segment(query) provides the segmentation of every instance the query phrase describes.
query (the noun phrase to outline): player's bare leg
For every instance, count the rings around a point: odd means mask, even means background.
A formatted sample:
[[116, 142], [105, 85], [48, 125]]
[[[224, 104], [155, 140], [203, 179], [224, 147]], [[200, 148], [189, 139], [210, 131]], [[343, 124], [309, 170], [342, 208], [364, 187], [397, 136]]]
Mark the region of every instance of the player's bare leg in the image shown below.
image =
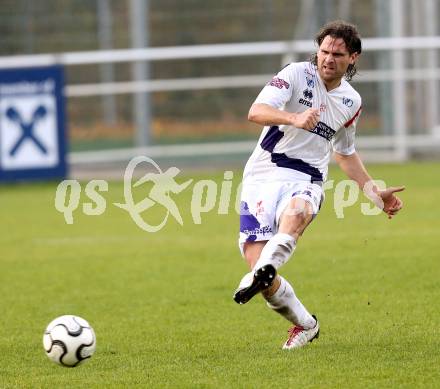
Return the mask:
[[277, 269], [289, 259], [295, 248], [296, 242], [313, 219], [312, 205], [301, 198], [293, 198], [280, 218], [279, 232], [269, 241], [257, 242], [247, 242], [243, 248], [246, 261], [252, 271], [244, 276], [234, 297], [237, 302], [243, 304], [260, 291], [267, 302], [268, 306], [294, 324], [289, 331], [289, 337], [283, 347], [285, 350], [303, 346], [319, 336], [319, 324], [315, 317], [309, 313], [296, 296], [292, 287], [285, 279], [277, 274]]
[[250, 300], [253, 296], [262, 291], [269, 296], [276, 292], [280, 285], [280, 278], [276, 276], [278, 268], [288, 261], [296, 246], [296, 242], [307, 226], [311, 221], [313, 217], [311, 205], [306, 201], [300, 198], [292, 198], [289, 204], [281, 215], [278, 233], [268, 241], [246, 242], [243, 249], [245, 259], [252, 271], [244, 276], [234, 296], [234, 300], [239, 304], [243, 304]]

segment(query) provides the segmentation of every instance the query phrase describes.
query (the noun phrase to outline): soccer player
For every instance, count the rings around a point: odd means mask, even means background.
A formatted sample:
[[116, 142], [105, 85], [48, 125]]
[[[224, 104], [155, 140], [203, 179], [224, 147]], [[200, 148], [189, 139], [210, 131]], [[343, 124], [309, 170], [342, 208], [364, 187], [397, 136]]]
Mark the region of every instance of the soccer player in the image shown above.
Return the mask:
[[342, 21], [336, 21], [325, 25], [315, 38], [318, 48], [317, 52], [309, 62], [292, 63], [283, 68], [262, 90], [250, 109], [248, 119], [264, 127], [257, 146], [248, 161], [244, 170], [241, 204], [239, 245], [242, 253], [251, 270], [242, 279], [233, 297], [237, 303], [244, 304], [260, 291], [269, 307], [283, 316], [293, 324], [283, 348], [292, 349], [304, 346], [319, 336], [319, 322], [301, 303], [288, 281], [278, 274], [278, 269], [287, 262], [295, 250], [299, 238], [318, 212], [324, 197], [322, 186], [327, 178], [328, 164], [332, 153], [341, 169], [363, 189], [367, 183], [373, 196], [390, 219], [402, 208], [403, 202], [394, 194], [405, 189], [401, 187], [392, 187], [382, 190], [375, 186], [357, 153], [354, 144], [355, 129], [362, 108], [360, 96], [348, 82], [356, 74], [356, 62], [362, 50], [361, 39], [355, 26]]

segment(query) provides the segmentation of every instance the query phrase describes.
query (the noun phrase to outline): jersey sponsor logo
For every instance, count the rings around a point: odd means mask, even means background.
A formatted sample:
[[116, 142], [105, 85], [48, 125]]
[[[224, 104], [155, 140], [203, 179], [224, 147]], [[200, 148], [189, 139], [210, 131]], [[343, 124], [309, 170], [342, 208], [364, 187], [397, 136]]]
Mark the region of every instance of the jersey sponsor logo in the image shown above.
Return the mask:
[[274, 77], [268, 84], [268, 85], [273, 86], [279, 89], [283, 89], [283, 87], [287, 89], [289, 89], [290, 85], [289, 83], [282, 79], [277, 77]]
[[344, 105], [346, 105], [348, 107], [352, 107], [354, 102], [353, 101], [352, 99], [345, 97], [343, 97], [342, 100]]
[[309, 89], [305, 89], [303, 92], [304, 99], [305, 98], [311, 100], [313, 98], [313, 94], [311, 90]]
[[328, 140], [330, 142], [336, 132], [333, 129], [323, 122], [318, 122], [318, 123], [314, 129], [310, 130], [310, 132], [314, 133]]
[[313, 78], [306, 77], [307, 86], [311, 88], [314, 88], [315, 84], [314, 80], [313, 79]]

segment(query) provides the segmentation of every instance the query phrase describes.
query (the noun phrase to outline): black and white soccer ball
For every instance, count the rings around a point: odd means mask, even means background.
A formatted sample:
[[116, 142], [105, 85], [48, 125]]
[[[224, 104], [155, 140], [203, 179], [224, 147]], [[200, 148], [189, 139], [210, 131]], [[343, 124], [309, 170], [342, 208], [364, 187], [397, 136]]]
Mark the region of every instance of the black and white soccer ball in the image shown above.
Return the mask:
[[43, 341], [43, 345], [47, 355], [50, 360], [63, 366], [70, 367], [75, 367], [85, 360], [91, 357], [95, 351], [96, 347], [96, 337], [93, 329], [86, 320], [78, 316], [70, 315], [63, 315], [51, 321], [44, 332]]

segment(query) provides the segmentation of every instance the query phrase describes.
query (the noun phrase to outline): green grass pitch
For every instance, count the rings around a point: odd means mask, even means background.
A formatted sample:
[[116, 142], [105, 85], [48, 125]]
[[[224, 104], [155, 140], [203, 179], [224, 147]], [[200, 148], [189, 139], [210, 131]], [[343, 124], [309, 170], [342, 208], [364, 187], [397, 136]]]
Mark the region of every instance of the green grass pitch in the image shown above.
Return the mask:
[[[0, 186], [0, 293], [1, 299], [0, 388], [100, 388], [104, 387], [197, 388], [436, 388], [440, 381], [440, 330], [440, 209], [439, 163], [414, 163], [401, 165], [372, 165], [369, 172], [391, 185], [406, 184], [406, 191], [400, 195], [405, 202], [405, 210], [390, 222], [385, 216], [363, 216], [360, 211], [360, 201], [345, 211], [345, 219], [337, 219], [333, 210], [333, 198], [330, 190], [322, 211], [300, 241], [293, 259], [281, 269], [309, 310], [317, 315], [321, 323], [321, 338], [302, 349], [287, 353], [279, 349], [286, 338], [289, 323], [268, 309], [260, 296], [241, 307], [231, 300], [234, 289], [247, 269], [237, 250], [238, 215], [232, 211], [227, 215], [219, 215], [215, 210], [202, 215], [202, 224], [194, 225], [190, 213], [191, 188], [174, 197], [185, 221], [182, 227], [172, 218], [161, 232], [147, 233], [138, 228], [126, 212], [110, 204], [123, 201], [123, 183], [110, 181], [106, 212], [100, 216], [86, 216], [78, 209], [74, 214], [74, 225], [68, 225], [54, 207], [56, 183]], [[63, 368], [50, 362], [44, 354], [41, 335], [51, 319], [63, 314], [74, 314], [87, 318], [97, 333], [97, 351], [90, 361], [74, 369]], [[186, 178], [222, 180], [222, 173], [177, 176], [178, 183]], [[148, 216], [159, 218], [163, 209], [155, 205]], [[342, 179], [342, 175], [333, 167], [331, 178]], [[235, 172], [234, 185], [240, 180], [240, 172]]]

